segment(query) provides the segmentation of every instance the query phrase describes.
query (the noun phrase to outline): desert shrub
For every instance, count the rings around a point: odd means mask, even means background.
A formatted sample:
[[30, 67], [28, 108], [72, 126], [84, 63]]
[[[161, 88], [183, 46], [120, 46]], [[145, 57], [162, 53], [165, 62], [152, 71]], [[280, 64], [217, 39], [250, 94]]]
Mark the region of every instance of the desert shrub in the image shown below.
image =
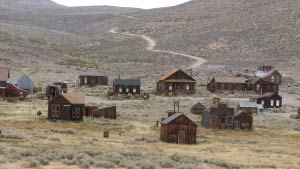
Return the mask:
[[40, 166], [40, 162], [38, 160], [34, 159], [29, 159], [29, 162], [27, 167], [30, 168], [36, 168]]
[[37, 159], [41, 165], [45, 166], [49, 164], [49, 160], [45, 158], [40, 157]]
[[173, 161], [169, 159], [164, 159], [160, 161], [159, 162], [160, 167], [165, 168], [174, 168], [174, 161]]
[[174, 154], [169, 158], [172, 160], [176, 162], [179, 162], [181, 158], [180, 159], [180, 155], [176, 154]]
[[96, 167], [99, 168], [112, 168], [115, 166], [107, 161], [97, 161], [95, 164]]
[[63, 164], [68, 165], [75, 165], [76, 163], [76, 161], [75, 160], [63, 159], [62, 162]]
[[178, 169], [194, 169], [198, 168], [198, 165], [194, 164], [188, 164], [184, 163], [180, 165], [174, 168]]
[[24, 150], [20, 152], [20, 155], [23, 157], [29, 157], [36, 156], [36, 153], [31, 150]]
[[0, 164], [5, 164], [7, 161], [8, 160], [3, 157], [0, 157]]
[[141, 169], [157, 169], [158, 168], [157, 163], [153, 163], [153, 162], [147, 159], [143, 160], [142, 160], [135, 164]]
[[48, 139], [51, 141], [60, 141], [60, 139], [56, 137], [52, 137]]
[[65, 134], [76, 134], [76, 131], [72, 129], [60, 130], [51, 129], [50, 132], [54, 133]]
[[1, 133], [0, 138], [13, 139], [24, 139], [25, 137], [23, 133], [21, 133], [14, 129], [5, 129], [0, 131], [2, 131], [2, 135]]

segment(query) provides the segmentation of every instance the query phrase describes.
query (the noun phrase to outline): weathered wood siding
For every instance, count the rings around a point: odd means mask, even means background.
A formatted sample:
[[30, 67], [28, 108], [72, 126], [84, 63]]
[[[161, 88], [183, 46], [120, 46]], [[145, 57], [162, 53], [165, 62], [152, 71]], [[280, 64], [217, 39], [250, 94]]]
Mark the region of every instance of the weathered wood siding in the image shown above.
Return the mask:
[[79, 78], [80, 82], [80, 86], [86, 85], [89, 86], [93, 87], [97, 85], [108, 85], [108, 77], [104, 76], [80, 76]]
[[92, 116], [96, 118], [102, 118], [100, 117], [111, 119], [117, 119], [117, 115], [116, 106], [112, 106], [110, 107], [100, 108], [95, 110], [92, 112]]

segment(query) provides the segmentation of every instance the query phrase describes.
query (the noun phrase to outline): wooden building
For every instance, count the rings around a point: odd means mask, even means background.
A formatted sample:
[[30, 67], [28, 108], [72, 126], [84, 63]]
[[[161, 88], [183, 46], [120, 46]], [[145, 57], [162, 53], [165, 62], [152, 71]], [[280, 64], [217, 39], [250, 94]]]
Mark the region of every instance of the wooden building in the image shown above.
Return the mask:
[[10, 69], [6, 68], [5, 68], [0, 67], [0, 87], [6, 87], [7, 85], [7, 81], [10, 77]]
[[274, 93], [266, 93], [260, 96], [255, 97], [251, 98], [250, 97], [250, 102], [257, 102], [255, 103], [259, 104], [263, 105], [264, 108], [278, 108], [282, 107], [282, 97], [276, 92]]
[[253, 128], [253, 117], [244, 111], [242, 110], [238, 110], [240, 111], [235, 112], [234, 119], [234, 129], [248, 130], [252, 130]]
[[157, 83], [157, 92], [160, 94], [167, 95], [171, 94], [176, 95], [185, 94], [189, 95], [191, 94], [195, 94], [196, 88], [196, 80], [194, 79], [189, 75], [183, 71], [179, 69], [175, 69], [161, 77]]
[[193, 121], [183, 114], [181, 113], [176, 113], [161, 121], [160, 140], [168, 143], [187, 144], [196, 144], [197, 130], [197, 126]]
[[80, 86], [82, 86], [86, 85], [92, 87], [99, 85], [108, 85], [108, 77], [106, 76], [102, 73], [96, 70], [90, 70], [84, 73], [80, 74], [79, 78], [79, 82]]
[[241, 110], [249, 114], [249, 115], [258, 114], [262, 114], [260, 113], [264, 110], [261, 110], [261, 107], [263, 106], [261, 106], [255, 102], [246, 102], [243, 101], [239, 102], [239, 104], [237, 108], [239, 110]]
[[67, 83], [57, 82], [53, 83], [52, 85], [48, 85], [46, 89], [46, 95], [48, 98], [48, 100], [50, 100], [57, 96], [58, 95], [62, 93], [67, 93], [68, 89], [67, 91]]
[[17, 86], [21, 89], [28, 91], [29, 91], [29, 93], [33, 94], [34, 90], [34, 82], [30, 76], [26, 74], [24, 74], [24, 75], [20, 77], [20, 78], [17, 82]]
[[82, 121], [83, 119], [84, 107], [85, 103], [85, 99], [84, 95], [76, 93], [62, 93], [54, 98], [48, 102], [48, 119], [60, 120], [77, 121]]
[[115, 79], [113, 82], [113, 94], [133, 94], [133, 95], [137, 94], [141, 94], [141, 81], [138, 79], [122, 79], [118, 78], [120, 79]]
[[244, 77], [230, 76], [216, 76], [211, 79], [207, 85], [207, 90], [211, 91], [212, 92], [224, 92], [228, 91], [232, 92], [237, 91], [245, 91], [249, 90], [248, 81], [248, 79]]
[[279, 84], [269, 81], [259, 78], [254, 78], [250, 80], [251, 88], [253, 92], [254, 90], [254, 92], [263, 94], [265, 93], [272, 92], [272, 93], [280, 91], [279, 90]]
[[92, 117], [99, 118], [115, 119], [117, 119], [117, 115], [116, 106], [106, 106], [108, 107], [103, 107], [96, 109], [92, 112]]
[[269, 65], [265, 65], [261, 67], [260, 67], [258, 71], [256, 73], [255, 71], [255, 76], [259, 78], [261, 78], [267, 81], [273, 82], [274, 83], [281, 84], [282, 80], [282, 76], [279, 72], [278, 70], [273, 67]]
[[207, 109], [202, 103], [198, 102], [198, 103], [194, 105], [191, 109], [191, 113], [196, 115], [200, 115], [207, 111]]
[[97, 109], [99, 107], [95, 106], [87, 105], [89, 106], [85, 106], [84, 111], [84, 115], [87, 116], [93, 116], [93, 111]]
[[233, 129], [234, 112], [234, 108], [230, 108], [225, 104], [220, 103], [215, 106], [211, 107], [209, 112], [206, 112], [202, 114], [202, 125], [208, 128], [221, 129]]

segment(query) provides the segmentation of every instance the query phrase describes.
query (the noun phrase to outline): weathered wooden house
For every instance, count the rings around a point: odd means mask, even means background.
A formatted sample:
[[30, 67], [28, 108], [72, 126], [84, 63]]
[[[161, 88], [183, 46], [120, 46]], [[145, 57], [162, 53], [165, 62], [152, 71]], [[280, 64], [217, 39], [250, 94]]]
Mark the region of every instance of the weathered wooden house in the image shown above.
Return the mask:
[[106, 76], [102, 73], [96, 70], [90, 70], [84, 73], [80, 74], [79, 78], [79, 82], [80, 86], [82, 86], [86, 85], [92, 87], [99, 85], [108, 85], [108, 77]]
[[258, 104], [255, 102], [248, 102], [243, 101], [239, 102], [239, 104], [237, 108], [239, 110], [241, 110], [249, 114], [250, 115], [257, 114], [261, 114], [263, 110], [262, 111], [262, 106]]
[[250, 85], [251, 83], [251, 88], [254, 92], [263, 94], [269, 92], [278, 92], [279, 90], [279, 84], [269, 81], [259, 78], [254, 78], [249, 81]]
[[48, 119], [60, 120], [77, 121], [82, 121], [83, 119], [84, 108], [85, 102], [85, 96], [81, 94], [77, 93], [62, 93], [54, 98], [48, 102]]
[[5, 68], [0, 67], [0, 87], [6, 87], [7, 85], [7, 81], [10, 77], [10, 69], [6, 68]]
[[197, 132], [197, 126], [193, 121], [183, 114], [181, 113], [176, 113], [161, 121], [160, 140], [168, 143], [187, 144], [196, 144]]
[[189, 75], [183, 71], [179, 69], [175, 69], [161, 77], [157, 83], [157, 92], [161, 94], [167, 95], [171, 94], [171, 93], [175, 95], [186, 94], [190, 95], [191, 94], [195, 94], [196, 88], [196, 80], [194, 79]]
[[92, 115], [92, 117], [99, 118], [115, 119], [117, 119], [117, 115], [116, 106], [106, 106], [108, 107], [103, 107], [93, 110]]
[[216, 106], [211, 107], [209, 112], [206, 112], [202, 114], [202, 125], [208, 128], [221, 129], [233, 129], [234, 112], [234, 108], [229, 108], [227, 105], [227, 104], [220, 103]]
[[216, 76], [211, 79], [207, 85], [207, 90], [211, 91], [212, 92], [224, 92], [228, 91], [232, 92], [237, 91], [245, 91], [249, 90], [248, 79], [244, 77], [230, 76]]
[[202, 103], [198, 102], [198, 103], [194, 105], [191, 109], [191, 113], [196, 115], [200, 115], [209, 110], [207, 110], [207, 109]]
[[51, 85], [47, 85], [46, 91], [46, 95], [48, 98], [48, 100], [50, 100], [57, 96], [58, 95], [62, 93], [67, 93], [68, 89], [67, 91], [67, 83], [57, 82], [56, 82]]
[[17, 82], [17, 86], [21, 89], [28, 91], [32, 94], [34, 91], [34, 82], [31, 77], [28, 76], [30, 75], [25, 74], [24, 75], [20, 77], [20, 78]]
[[274, 83], [281, 84], [282, 79], [282, 75], [280, 74], [278, 70], [273, 67], [269, 65], [265, 65], [260, 67], [259, 67], [257, 72], [255, 72], [255, 76], [259, 78], [261, 78], [267, 81], [273, 82]]
[[141, 81], [138, 79], [122, 79], [118, 78], [120, 79], [115, 79], [113, 82], [113, 94], [131, 94], [135, 95], [136, 94], [140, 94], [141, 92]]
[[264, 108], [278, 108], [282, 107], [282, 97], [276, 92], [274, 93], [266, 93], [260, 96], [255, 97], [251, 98], [250, 97], [250, 102], [257, 102], [255, 103], [259, 104], [263, 105]]
[[238, 110], [240, 111], [235, 112], [234, 117], [234, 129], [248, 130], [252, 130], [253, 128], [253, 117], [244, 111], [242, 110]]

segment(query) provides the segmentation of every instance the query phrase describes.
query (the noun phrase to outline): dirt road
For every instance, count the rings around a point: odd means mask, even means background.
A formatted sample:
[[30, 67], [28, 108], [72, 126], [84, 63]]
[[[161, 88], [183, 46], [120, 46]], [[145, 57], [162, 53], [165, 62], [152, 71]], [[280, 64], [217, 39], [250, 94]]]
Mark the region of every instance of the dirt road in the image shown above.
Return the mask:
[[163, 50], [155, 49], [156, 45], [155, 39], [154, 41], [151, 37], [144, 35], [140, 35], [134, 34], [127, 32], [121, 33], [117, 31], [120, 28], [116, 27], [108, 31], [113, 34], [117, 34], [134, 37], [138, 37], [144, 39], [147, 43], [148, 44], [146, 48], [146, 50], [152, 51], [152, 52], [168, 54], [181, 56], [187, 58], [195, 60], [187, 69], [194, 69], [199, 67], [206, 62], [207, 62], [205, 59], [191, 55], [186, 54], [168, 50]]

